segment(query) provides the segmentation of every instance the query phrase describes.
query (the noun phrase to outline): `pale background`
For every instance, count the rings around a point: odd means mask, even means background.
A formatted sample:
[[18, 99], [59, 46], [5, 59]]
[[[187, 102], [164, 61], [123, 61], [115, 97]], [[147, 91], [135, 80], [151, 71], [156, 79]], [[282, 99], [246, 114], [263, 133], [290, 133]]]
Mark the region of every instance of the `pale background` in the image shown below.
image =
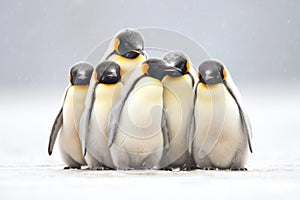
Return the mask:
[[[243, 0], [221, 1], [98, 1], [8, 1], [0, 0], [0, 93], [0, 199], [27, 198], [53, 198], [58, 197], [85, 198], [90, 197], [97, 198], [108, 197], [121, 198], [129, 193], [132, 198], [175, 198], [210, 197], [234, 199], [240, 197], [247, 199], [260, 198], [285, 199], [298, 199], [300, 186], [300, 165], [299, 134], [300, 90], [299, 86], [300, 60], [300, 0], [257, 0], [249, 1]], [[53, 156], [48, 157], [47, 152], [48, 139], [53, 121], [60, 106], [63, 93], [67, 85], [68, 69], [75, 63], [88, 57], [90, 51], [100, 43], [120, 30], [127, 27], [159, 27], [176, 30], [192, 38], [204, 47], [211, 57], [219, 59], [226, 64], [241, 92], [252, 122], [254, 138], [253, 143], [254, 154], [249, 156], [248, 172], [205, 172], [201, 171], [181, 173], [155, 172], [130, 172], [126, 173], [116, 172], [62, 171], [63, 165], [56, 146]]]

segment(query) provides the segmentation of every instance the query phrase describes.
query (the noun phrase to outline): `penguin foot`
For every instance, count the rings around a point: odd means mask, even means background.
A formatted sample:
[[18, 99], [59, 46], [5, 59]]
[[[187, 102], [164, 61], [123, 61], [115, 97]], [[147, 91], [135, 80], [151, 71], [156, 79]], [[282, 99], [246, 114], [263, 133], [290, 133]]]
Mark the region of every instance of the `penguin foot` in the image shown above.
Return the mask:
[[234, 171], [247, 171], [248, 169], [244, 167], [240, 167], [242, 168], [232, 168], [229, 170]]
[[217, 168], [211, 167], [201, 167], [198, 169], [203, 170], [207, 170], [205, 171], [212, 170], [217, 170]]
[[124, 171], [137, 170], [136, 168], [128, 167], [124, 168], [118, 168], [115, 170]]
[[188, 167], [181, 169], [184, 171], [191, 171], [196, 170], [199, 168], [195, 165], [191, 165], [193, 166], [188, 166]]
[[75, 169], [81, 169], [81, 166], [73, 166], [72, 165], [64, 167], [64, 170]]
[[165, 168], [161, 168], [158, 170], [167, 171], [172, 171], [174, 170], [170, 167], [163, 167]]
[[106, 166], [107, 165], [103, 165], [104, 170], [116, 170], [114, 168]]
[[91, 168], [88, 169], [92, 170], [96, 170], [101, 171], [99, 170], [104, 170], [104, 167], [100, 166], [95, 166]]

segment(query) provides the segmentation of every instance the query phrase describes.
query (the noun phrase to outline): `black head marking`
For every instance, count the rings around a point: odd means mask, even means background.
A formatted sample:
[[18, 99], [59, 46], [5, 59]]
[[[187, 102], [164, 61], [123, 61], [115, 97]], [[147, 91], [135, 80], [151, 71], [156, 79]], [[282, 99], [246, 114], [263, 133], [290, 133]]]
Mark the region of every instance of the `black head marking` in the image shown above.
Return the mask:
[[175, 68], [177, 71], [177, 73], [171, 74], [170, 75], [170, 76], [177, 77], [185, 74], [188, 73], [189, 69], [189, 60], [187, 56], [182, 53], [178, 51], [171, 51], [167, 53], [163, 56], [163, 59], [168, 62], [170, 66]]
[[224, 66], [220, 62], [213, 60], [209, 60], [204, 62], [198, 68], [200, 82], [201, 82], [207, 85], [211, 85], [221, 83], [223, 83], [225, 77], [224, 76]]
[[117, 40], [119, 40], [119, 44], [117, 48], [117, 52], [122, 56], [129, 59], [133, 59], [137, 57], [141, 54], [144, 54], [143, 49], [144, 51], [144, 41], [143, 37], [140, 32], [137, 31], [132, 29], [126, 29], [118, 34], [116, 37]]
[[96, 74], [97, 80], [99, 83], [110, 84], [114, 84], [118, 82], [121, 78], [120, 71], [120, 66], [116, 63], [112, 61], [102, 61], [96, 68]]
[[90, 81], [90, 79], [92, 75], [94, 69], [92, 65], [85, 62], [80, 62], [82, 63], [75, 64], [70, 70], [70, 83], [73, 85], [89, 85]]
[[169, 66], [167, 62], [161, 59], [156, 58], [152, 58], [147, 60], [141, 65], [143, 66], [143, 70], [144, 74], [145, 74], [154, 78], [161, 80], [165, 77], [164, 76], [168, 75], [169, 71], [169, 70], [173, 70], [172, 72], [175, 70], [170, 67]]

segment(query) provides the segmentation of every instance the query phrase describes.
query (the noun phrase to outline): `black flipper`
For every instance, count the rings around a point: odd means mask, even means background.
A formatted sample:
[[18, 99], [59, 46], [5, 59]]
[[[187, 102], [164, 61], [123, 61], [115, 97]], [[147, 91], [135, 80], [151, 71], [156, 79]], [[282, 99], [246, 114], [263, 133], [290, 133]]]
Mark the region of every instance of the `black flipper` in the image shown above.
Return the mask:
[[[138, 78], [131, 84], [129, 83], [131, 86], [126, 88], [124, 86], [121, 97], [119, 99], [115, 104], [112, 109], [108, 126], [108, 147], [110, 148], [112, 145], [114, 141], [116, 133], [118, 128], [118, 124], [120, 119], [123, 108], [127, 99], [129, 95], [133, 90], [135, 86], [145, 75], [143, 75]], [[128, 82], [127, 83], [128, 85]]]
[[228, 81], [224, 81], [224, 84], [231, 95], [234, 99], [239, 109], [239, 111], [243, 128], [243, 131], [246, 135], [248, 142], [249, 149], [251, 153], [253, 152], [252, 149], [251, 139], [252, 133], [252, 129], [248, 115], [241, 101], [240, 95], [238, 90], [233, 83], [233, 82]]
[[190, 126], [188, 126], [187, 135], [187, 143], [188, 151], [191, 156], [192, 153], [192, 148], [194, 136], [196, 129], [195, 131], [196, 126], [195, 117], [195, 107], [197, 96], [197, 88], [199, 84], [199, 81], [196, 85], [196, 87], [194, 89], [193, 95], [192, 110], [190, 118]]
[[81, 141], [82, 149], [83, 156], [86, 156], [87, 149], [86, 146], [86, 141], [88, 141], [89, 132], [89, 128], [92, 111], [94, 105], [95, 97], [95, 89], [97, 85], [96, 83], [93, 89], [92, 97], [91, 102], [91, 106], [88, 110], [88, 114], [84, 115], [86, 116], [86, 119], [83, 118], [83, 114], [80, 120], [80, 137]]
[[161, 124], [162, 134], [163, 132], [164, 143], [164, 147], [166, 151], [169, 149], [170, 141], [170, 137], [168, 125], [165, 109], [163, 109]]
[[[48, 150], [48, 154], [51, 155], [53, 150], [54, 145], [60, 129], [62, 127], [63, 121], [63, 106], [62, 106], [56, 118], [52, 127], [51, 133], [49, 139]], [[64, 104], [68, 91], [70, 87], [70, 86], [66, 89], [65, 93], [63, 103]]]
[[52, 128], [49, 140], [48, 150], [48, 154], [51, 155], [53, 150], [54, 145], [59, 131], [62, 126], [63, 122], [63, 108], [61, 108], [56, 118], [52, 127]]
[[192, 150], [196, 126], [195, 117], [195, 107], [197, 96], [197, 88], [199, 84], [199, 82], [197, 82], [196, 86], [194, 89], [193, 95], [192, 110], [190, 118], [190, 126], [188, 126], [187, 135], [187, 142], [188, 152], [187, 167], [188, 170], [192, 169], [194, 164], [193, 160], [193, 154]]

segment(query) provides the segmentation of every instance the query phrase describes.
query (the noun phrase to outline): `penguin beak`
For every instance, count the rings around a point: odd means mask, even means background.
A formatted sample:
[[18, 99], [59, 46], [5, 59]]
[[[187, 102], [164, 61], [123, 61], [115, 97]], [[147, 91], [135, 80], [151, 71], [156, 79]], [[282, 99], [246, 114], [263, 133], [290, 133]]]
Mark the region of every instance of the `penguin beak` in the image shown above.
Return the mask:
[[208, 81], [215, 78], [215, 77], [210, 74], [206, 74], [205, 79], [207, 81]]
[[214, 84], [221, 83], [223, 81], [220, 75], [221, 74], [211, 73], [206, 73], [204, 77], [205, 83], [209, 85]]
[[181, 70], [177, 68], [173, 67], [167, 67], [165, 70], [166, 75], [168, 75], [172, 77], [178, 77], [182, 75], [181, 72]]
[[117, 73], [115, 72], [111, 72], [106, 74], [104, 75], [106, 76], [102, 76], [100, 80], [98, 81], [102, 83], [104, 82], [107, 83], [109, 81], [113, 80], [117, 77]]
[[108, 74], [107, 73], [107, 77], [116, 77], [117, 75], [117, 73], [116, 72], [112, 72]]
[[145, 55], [145, 54], [144, 50], [140, 49], [136, 50], [134, 50], [132, 51], [140, 54], [143, 55]]

